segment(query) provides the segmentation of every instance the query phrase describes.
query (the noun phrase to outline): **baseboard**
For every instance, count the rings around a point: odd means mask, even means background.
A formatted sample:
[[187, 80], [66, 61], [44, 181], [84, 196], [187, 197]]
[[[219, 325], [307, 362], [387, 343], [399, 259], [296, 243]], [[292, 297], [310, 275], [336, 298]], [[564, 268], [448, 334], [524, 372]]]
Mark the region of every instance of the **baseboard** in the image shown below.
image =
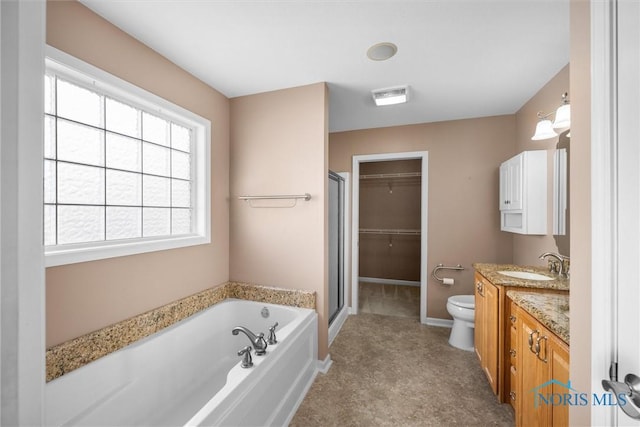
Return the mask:
[[431, 326], [444, 327], [451, 328], [453, 324], [453, 320], [449, 319], [444, 319], [427, 317], [427, 319], [426, 324]]
[[357, 279], [361, 282], [392, 285], [415, 286], [420, 286], [422, 282], [418, 281], [399, 280], [395, 279], [374, 278], [370, 277], [360, 277]]
[[328, 373], [329, 370], [332, 365], [333, 362], [329, 353], [324, 360], [319, 360], [317, 361], [318, 367], [318, 372], [324, 374]]
[[329, 337], [328, 335], [329, 340], [328, 342], [330, 346], [335, 338], [337, 336], [345, 322], [349, 314], [350, 309], [345, 306], [338, 314], [333, 321], [329, 327]]

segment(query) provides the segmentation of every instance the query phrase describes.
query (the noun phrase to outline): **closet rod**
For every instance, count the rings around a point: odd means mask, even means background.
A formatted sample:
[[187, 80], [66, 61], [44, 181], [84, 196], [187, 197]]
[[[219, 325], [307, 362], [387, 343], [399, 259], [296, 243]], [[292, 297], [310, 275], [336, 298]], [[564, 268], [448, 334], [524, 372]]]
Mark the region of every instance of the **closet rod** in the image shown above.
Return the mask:
[[389, 235], [420, 235], [422, 231], [413, 229], [360, 229], [359, 232], [363, 234], [368, 234]]
[[311, 198], [311, 195], [308, 193], [306, 193], [302, 195], [274, 195], [252, 196], [239, 196], [238, 198], [241, 200], [273, 200], [294, 199], [303, 199], [308, 202]]
[[374, 174], [370, 174], [360, 175], [360, 179], [377, 179], [398, 178], [420, 177], [422, 172], [409, 172], [407, 173], [392, 173]]

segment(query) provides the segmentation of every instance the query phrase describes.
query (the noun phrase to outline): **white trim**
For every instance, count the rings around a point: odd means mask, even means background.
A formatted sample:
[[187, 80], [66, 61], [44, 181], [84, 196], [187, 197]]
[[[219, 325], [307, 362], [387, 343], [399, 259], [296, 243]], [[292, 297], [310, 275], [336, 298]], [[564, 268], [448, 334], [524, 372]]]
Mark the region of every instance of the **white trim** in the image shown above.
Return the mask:
[[349, 288], [351, 284], [351, 221], [349, 221], [351, 214], [351, 173], [347, 172], [342, 172], [337, 174], [344, 179], [344, 185], [343, 194], [344, 198], [343, 209], [344, 218], [343, 231], [343, 247], [344, 253], [343, 260], [344, 264], [343, 269], [344, 276], [343, 281], [343, 306], [348, 308], [347, 298], [349, 294]]
[[394, 279], [377, 278], [367, 277], [359, 277], [359, 282], [372, 283], [379, 284], [409, 286], [420, 286], [422, 282], [418, 281], [414, 281]]
[[[617, 244], [616, 215], [615, 173], [615, 153], [616, 149], [615, 120], [616, 103], [615, 96], [616, 63], [614, 43], [616, 27], [613, 1], [592, 1], [590, 5], [591, 9], [591, 206], [592, 260], [597, 261], [591, 263], [591, 366], [591, 388], [593, 392], [603, 392], [601, 380], [608, 377], [608, 370], [616, 349], [614, 316], [615, 308], [614, 295], [617, 277], [616, 272], [616, 249]], [[617, 425], [615, 408], [602, 405], [592, 405], [591, 410], [591, 425]]]
[[333, 363], [330, 354], [327, 354], [326, 358], [323, 360], [318, 360], [317, 363], [317, 368], [318, 372], [323, 374], [327, 374]]
[[102, 93], [112, 96], [140, 109], [159, 113], [164, 117], [193, 129], [194, 145], [192, 152], [192, 175], [195, 179], [195, 187], [193, 197], [194, 233], [189, 235], [175, 236], [164, 236], [156, 238], [143, 238], [115, 241], [103, 241], [69, 245], [49, 246], [45, 248], [45, 261], [47, 267], [164, 250], [211, 243], [211, 173], [210, 169], [211, 147], [211, 125], [210, 121], [182, 107], [134, 85], [68, 54], [50, 46], [46, 46], [46, 66], [73, 82], [95, 87]]
[[421, 289], [420, 302], [420, 322], [427, 325], [427, 274], [428, 256], [427, 252], [428, 236], [428, 151], [417, 151], [415, 152], [393, 153], [362, 155], [354, 155], [352, 161], [353, 186], [352, 201], [352, 299], [351, 311], [354, 315], [358, 313], [358, 289], [359, 267], [358, 263], [359, 251], [359, 210], [360, 162], [369, 162], [418, 159], [422, 160], [421, 179], [421, 250], [420, 285]]
[[45, 345], [45, 289], [42, 241], [42, 181], [43, 89], [46, 6], [45, 1], [0, 1], [0, 36], [2, 43], [0, 54], [0, 113], [0, 228], [2, 235], [0, 242], [0, 309], [2, 321], [0, 335], [1, 425], [44, 425]]
[[452, 328], [453, 324], [453, 320], [449, 319], [431, 318], [430, 316], [427, 320], [426, 324], [431, 326]]
[[349, 307], [345, 304], [338, 314], [333, 320], [333, 321], [329, 327], [328, 334], [328, 345], [331, 346], [334, 340], [337, 336], [349, 315]]

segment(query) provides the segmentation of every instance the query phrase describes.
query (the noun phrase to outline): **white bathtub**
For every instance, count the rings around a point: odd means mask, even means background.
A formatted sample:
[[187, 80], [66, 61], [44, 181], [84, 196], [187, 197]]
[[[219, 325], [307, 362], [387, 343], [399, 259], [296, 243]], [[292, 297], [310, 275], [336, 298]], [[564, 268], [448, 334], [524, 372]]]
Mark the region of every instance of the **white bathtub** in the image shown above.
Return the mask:
[[[316, 376], [317, 356], [317, 315], [313, 310], [233, 299], [227, 300], [144, 339], [47, 383], [45, 389], [46, 425], [115, 426], [242, 426], [287, 425]], [[245, 334], [231, 335], [233, 326], [245, 326], [255, 333], [264, 332], [268, 338], [268, 327], [276, 322], [280, 323], [276, 331], [278, 344], [268, 346], [266, 356], [253, 356], [254, 367], [242, 369], [237, 352], [250, 343]], [[271, 314], [265, 320], [260, 313], [265, 306]]]

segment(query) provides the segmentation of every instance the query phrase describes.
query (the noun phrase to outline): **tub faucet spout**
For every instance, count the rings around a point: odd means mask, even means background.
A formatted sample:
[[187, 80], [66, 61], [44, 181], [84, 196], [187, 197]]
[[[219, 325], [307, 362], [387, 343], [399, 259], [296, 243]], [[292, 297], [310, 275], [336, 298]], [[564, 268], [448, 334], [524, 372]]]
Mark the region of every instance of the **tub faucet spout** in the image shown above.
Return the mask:
[[243, 332], [247, 336], [251, 342], [255, 350], [255, 354], [258, 356], [264, 355], [266, 353], [267, 343], [264, 337], [264, 333], [260, 333], [256, 335], [248, 329], [242, 326], [237, 326], [232, 329], [232, 334], [237, 336], [239, 332]]

